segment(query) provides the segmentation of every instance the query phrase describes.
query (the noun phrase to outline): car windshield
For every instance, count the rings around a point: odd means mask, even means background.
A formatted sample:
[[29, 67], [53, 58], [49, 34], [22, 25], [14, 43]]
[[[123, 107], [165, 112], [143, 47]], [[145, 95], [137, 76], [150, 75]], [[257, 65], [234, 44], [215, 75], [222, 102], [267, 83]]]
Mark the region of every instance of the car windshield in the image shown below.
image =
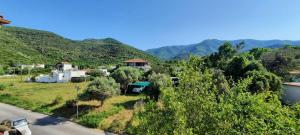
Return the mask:
[[20, 120], [14, 121], [13, 124], [14, 127], [19, 126], [23, 126], [27, 125], [27, 120], [26, 119], [22, 119]]

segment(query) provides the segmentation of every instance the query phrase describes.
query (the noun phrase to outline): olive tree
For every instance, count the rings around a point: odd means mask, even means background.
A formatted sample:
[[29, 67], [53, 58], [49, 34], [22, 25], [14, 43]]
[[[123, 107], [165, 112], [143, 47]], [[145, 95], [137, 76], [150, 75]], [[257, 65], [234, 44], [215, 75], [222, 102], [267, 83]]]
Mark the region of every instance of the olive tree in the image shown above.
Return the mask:
[[152, 99], [158, 100], [158, 97], [161, 89], [169, 87], [172, 87], [172, 83], [171, 79], [168, 75], [164, 74], [159, 74], [161, 73], [156, 74], [154, 71], [152, 74], [148, 76], [148, 79], [151, 83], [150, 90], [148, 90], [147, 89], [146, 94], [150, 96], [151, 100]]
[[89, 84], [86, 90], [86, 93], [91, 99], [95, 99], [101, 101], [101, 107], [104, 103], [104, 102], [106, 99], [116, 95], [119, 95], [120, 93], [120, 85], [118, 83], [117, 84], [113, 78], [100, 77], [102, 78], [97, 78], [92, 82]]
[[121, 88], [124, 92], [126, 95], [128, 85], [131, 83], [138, 81], [142, 76], [142, 71], [140, 69], [129, 67], [121, 67], [114, 71], [111, 75], [116, 81], [116, 82], [120, 83], [121, 87]]

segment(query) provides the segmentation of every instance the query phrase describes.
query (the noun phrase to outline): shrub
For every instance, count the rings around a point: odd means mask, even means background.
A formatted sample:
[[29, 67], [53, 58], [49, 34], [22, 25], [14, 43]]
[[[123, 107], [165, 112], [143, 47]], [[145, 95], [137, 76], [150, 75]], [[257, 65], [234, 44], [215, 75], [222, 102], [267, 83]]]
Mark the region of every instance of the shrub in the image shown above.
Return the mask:
[[116, 114], [125, 108], [121, 107], [118, 106], [118, 107], [115, 106], [113, 107], [107, 111], [101, 112], [92, 112], [88, 114], [81, 117], [80, 116], [79, 123], [81, 124], [88, 127], [93, 128], [98, 128], [103, 120], [108, 117], [112, 115]]
[[72, 77], [71, 80], [71, 82], [76, 83], [85, 82], [86, 78], [84, 77]]
[[122, 132], [125, 128], [127, 124], [127, 123], [128, 122], [124, 121], [117, 120], [116, 119], [112, 121], [112, 123], [108, 129], [109, 132], [118, 133], [118, 134], [122, 134]]
[[52, 102], [53, 105], [55, 105], [59, 104], [63, 102], [63, 97], [59, 96], [56, 96], [56, 97]]
[[0, 84], [0, 90], [5, 90], [7, 87], [5, 84]]
[[66, 105], [67, 108], [72, 108], [76, 107], [77, 101], [73, 99], [74, 100], [70, 100], [66, 101], [65, 105]]

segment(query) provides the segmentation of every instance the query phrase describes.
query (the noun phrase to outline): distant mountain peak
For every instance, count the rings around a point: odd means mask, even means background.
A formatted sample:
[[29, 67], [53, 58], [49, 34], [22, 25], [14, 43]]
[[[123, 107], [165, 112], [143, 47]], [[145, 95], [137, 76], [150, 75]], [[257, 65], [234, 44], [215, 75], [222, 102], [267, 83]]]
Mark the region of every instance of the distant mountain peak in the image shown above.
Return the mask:
[[208, 39], [206, 39], [199, 43], [187, 45], [169, 46], [168, 46], [157, 48], [147, 50], [147, 52], [162, 59], [172, 59], [176, 58], [176, 59], [189, 56], [190, 54], [202, 56], [211, 54], [212, 53], [217, 51], [219, 47], [220, 46], [226, 42], [230, 42], [233, 46], [241, 42], [245, 42], [243, 50], [244, 52], [253, 48], [276, 48], [281, 47], [285, 45], [300, 45], [300, 41], [284, 40], [279, 40], [275, 39], [269, 40], [262, 40], [248, 39], [228, 40]]

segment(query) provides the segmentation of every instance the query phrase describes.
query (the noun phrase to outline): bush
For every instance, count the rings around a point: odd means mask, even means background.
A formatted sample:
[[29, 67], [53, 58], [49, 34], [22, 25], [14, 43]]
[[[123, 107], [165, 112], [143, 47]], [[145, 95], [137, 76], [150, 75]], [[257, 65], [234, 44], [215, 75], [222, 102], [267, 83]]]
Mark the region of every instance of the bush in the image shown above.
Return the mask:
[[105, 73], [100, 70], [93, 70], [87, 73], [87, 74], [93, 77], [104, 77], [105, 75]]
[[71, 82], [76, 83], [85, 82], [86, 78], [84, 77], [72, 77], [71, 80]]
[[116, 106], [113, 107], [107, 111], [101, 112], [92, 112], [88, 114], [81, 117], [80, 116], [79, 123], [81, 124], [88, 127], [93, 128], [98, 128], [103, 120], [108, 117], [112, 115], [116, 114], [125, 108], [121, 107], [114, 107]]
[[122, 131], [126, 128], [127, 122], [123, 121], [120, 121], [115, 119], [115, 120], [112, 121], [112, 123], [108, 129], [109, 132], [118, 133], [118, 134], [122, 134]]
[[77, 101], [73, 99], [74, 100], [70, 100], [66, 101], [65, 105], [66, 105], [67, 108], [72, 108], [76, 107]]
[[5, 84], [0, 84], [0, 90], [5, 90], [7, 87]]
[[63, 97], [59, 96], [56, 96], [56, 97], [52, 102], [53, 105], [55, 105], [59, 104], [63, 102]]

